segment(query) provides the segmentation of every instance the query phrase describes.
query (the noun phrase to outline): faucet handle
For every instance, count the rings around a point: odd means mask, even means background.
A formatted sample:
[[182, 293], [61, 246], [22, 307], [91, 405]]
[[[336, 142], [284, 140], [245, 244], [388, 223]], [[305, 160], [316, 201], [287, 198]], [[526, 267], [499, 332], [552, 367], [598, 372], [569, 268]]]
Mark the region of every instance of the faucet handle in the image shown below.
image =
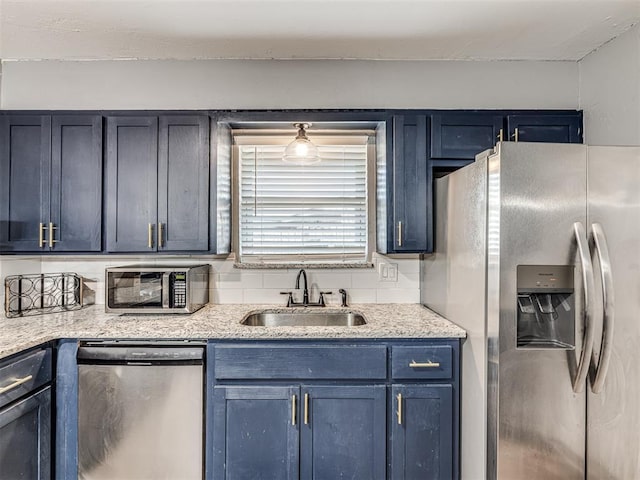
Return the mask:
[[347, 293], [345, 289], [342, 288], [338, 290], [341, 295], [341, 306], [343, 307], [347, 307]]
[[287, 304], [286, 306], [289, 307], [294, 303], [293, 298], [293, 292], [289, 291], [284, 291], [286, 292], [280, 292], [281, 295], [288, 295]]
[[324, 306], [326, 305], [325, 300], [325, 295], [330, 295], [334, 292], [330, 291], [326, 291], [322, 292], [323, 291], [319, 292], [319, 298], [318, 303], [320, 306]]

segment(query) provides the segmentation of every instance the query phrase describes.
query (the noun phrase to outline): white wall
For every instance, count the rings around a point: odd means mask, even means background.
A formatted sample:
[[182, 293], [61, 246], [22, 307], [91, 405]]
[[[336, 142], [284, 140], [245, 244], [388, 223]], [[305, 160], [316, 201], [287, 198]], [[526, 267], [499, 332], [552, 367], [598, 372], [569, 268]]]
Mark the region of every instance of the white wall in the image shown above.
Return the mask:
[[588, 55], [579, 62], [579, 85], [580, 91], [579, 106], [584, 110], [585, 142], [594, 145], [640, 145], [640, 23], [628, 31]]
[[219, 60], [201, 61], [150, 60], [146, 61], [7, 61], [3, 63], [1, 109], [208, 109], [360, 108], [578, 108], [576, 62], [484, 61], [453, 61], [259, 60]]

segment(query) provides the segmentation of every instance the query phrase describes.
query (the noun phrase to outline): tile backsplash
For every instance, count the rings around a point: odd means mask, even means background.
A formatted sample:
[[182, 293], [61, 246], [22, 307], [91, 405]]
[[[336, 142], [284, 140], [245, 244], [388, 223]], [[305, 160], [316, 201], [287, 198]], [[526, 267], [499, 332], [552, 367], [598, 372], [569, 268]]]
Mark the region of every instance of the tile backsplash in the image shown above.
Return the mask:
[[[207, 263], [211, 265], [210, 291], [210, 302], [218, 304], [240, 303], [249, 304], [272, 303], [284, 303], [287, 299], [279, 292], [293, 290], [298, 269], [278, 269], [250, 270], [234, 268], [234, 257], [216, 258], [209, 256], [146, 257], [123, 256], [13, 257], [1, 256], [0, 261], [0, 278], [13, 274], [73, 272], [85, 278], [85, 297], [90, 303], [104, 304], [104, 271], [107, 267], [131, 264], [190, 264]], [[393, 258], [373, 254], [374, 269], [307, 269], [308, 278], [312, 299], [317, 300], [319, 290], [334, 292], [326, 297], [329, 304], [340, 305], [339, 288], [347, 289], [350, 303], [419, 303], [419, 256]], [[397, 265], [397, 279], [393, 281], [380, 281], [378, 271], [380, 262]], [[300, 300], [298, 294], [294, 292], [296, 299]]]
[[0, 278], [2, 282], [0, 290], [0, 303], [2, 309], [0, 312], [4, 312], [5, 286], [4, 279], [9, 276], [24, 274], [32, 274], [41, 272], [41, 259], [38, 257], [22, 257], [0, 256]]

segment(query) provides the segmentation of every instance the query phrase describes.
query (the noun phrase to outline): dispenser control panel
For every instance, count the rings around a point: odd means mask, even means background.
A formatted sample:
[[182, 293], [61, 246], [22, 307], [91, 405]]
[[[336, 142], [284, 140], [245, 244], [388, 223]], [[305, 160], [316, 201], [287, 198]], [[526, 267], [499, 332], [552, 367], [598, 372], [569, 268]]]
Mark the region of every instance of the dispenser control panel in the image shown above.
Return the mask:
[[574, 288], [574, 266], [570, 265], [517, 265], [517, 283], [518, 293], [546, 292], [550, 293], [557, 292], [571, 292]]

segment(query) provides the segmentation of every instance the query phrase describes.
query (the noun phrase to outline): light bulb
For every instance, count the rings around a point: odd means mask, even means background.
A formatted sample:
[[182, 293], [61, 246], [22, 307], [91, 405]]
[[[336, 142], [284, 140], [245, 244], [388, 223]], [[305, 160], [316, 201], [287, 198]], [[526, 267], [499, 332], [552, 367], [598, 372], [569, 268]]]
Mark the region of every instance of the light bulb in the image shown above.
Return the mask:
[[317, 147], [310, 141], [306, 135], [305, 130], [311, 124], [297, 123], [293, 125], [299, 129], [296, 138], [287, 146], [283, 155], [283, 161], [290, 163], [303, 165], [316, 163], [320, 161], [319, 153]]

